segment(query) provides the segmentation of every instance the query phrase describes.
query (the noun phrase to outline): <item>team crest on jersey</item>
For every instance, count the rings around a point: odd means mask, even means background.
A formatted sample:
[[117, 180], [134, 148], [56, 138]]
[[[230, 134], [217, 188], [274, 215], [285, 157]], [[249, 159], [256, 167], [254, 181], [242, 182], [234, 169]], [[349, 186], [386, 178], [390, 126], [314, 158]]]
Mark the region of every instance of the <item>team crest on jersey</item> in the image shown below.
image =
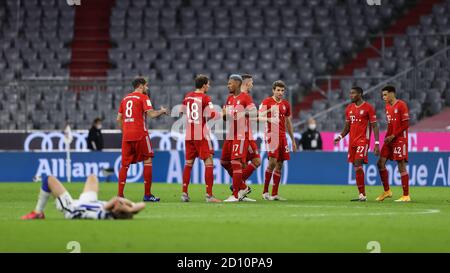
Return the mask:
[[238, 100], [237, 102], [238, 106], [240, 104], [240, 100]]
[[283, 111], [287, 110], [286, 109], [285, 105], [283, 105]]
[[363, 115], [364, 114], [364, 110], [361, 110], [360, 113], [360, 115]]
[[394, 112], [396, 115], [398, 113], [398, 109], [395, 109]]
[[354, 113], [352, 112], [354, 111], [350, 111], [350, 114]]

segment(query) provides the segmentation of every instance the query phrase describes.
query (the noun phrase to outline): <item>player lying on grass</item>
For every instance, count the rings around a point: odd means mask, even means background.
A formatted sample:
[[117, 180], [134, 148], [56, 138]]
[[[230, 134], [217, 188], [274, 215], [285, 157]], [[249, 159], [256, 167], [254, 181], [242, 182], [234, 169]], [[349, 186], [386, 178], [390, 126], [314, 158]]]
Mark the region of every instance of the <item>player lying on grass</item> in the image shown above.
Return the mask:
[[99, 201], [97, 197], [99, 188], [98, 183], [98, 178], [94, 175], [90, 175], [87, 179], [82, 193], [78, 200], [73, 200], [71, 196], [60, 181], [55, 176], [42, 176], [42, 182], [37, 204], [35, 210], [21, 217], [22, 220], [41, 219], [45, 219], [44, 210], [51, 194], [55, 197], [56, 206], [59, 211], [63, 212], [66, 219], [132, 219], [134, 215], [145, 208], [145, 203], [141, 202], [136, 204], [124, 198], [119, 197], [115, 197], [108, 201]]

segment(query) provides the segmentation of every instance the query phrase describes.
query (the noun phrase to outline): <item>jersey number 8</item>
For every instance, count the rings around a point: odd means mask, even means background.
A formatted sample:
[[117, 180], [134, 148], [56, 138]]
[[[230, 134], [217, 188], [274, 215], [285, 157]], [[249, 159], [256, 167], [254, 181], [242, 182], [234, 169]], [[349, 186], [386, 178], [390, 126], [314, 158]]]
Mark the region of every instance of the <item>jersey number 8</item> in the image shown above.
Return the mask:
[[127, 100], [126, 107], [125, 116], [128, 118], [132, 117], [132, 112], [133, 102], [134, 101], [130, 100], [128, 102]]
[[187, 104], [187, 115], [190, 120], [197, 121], [199, 118], [199, 107], [197, 103], [192, 103], [192, 105], [189, 101]]

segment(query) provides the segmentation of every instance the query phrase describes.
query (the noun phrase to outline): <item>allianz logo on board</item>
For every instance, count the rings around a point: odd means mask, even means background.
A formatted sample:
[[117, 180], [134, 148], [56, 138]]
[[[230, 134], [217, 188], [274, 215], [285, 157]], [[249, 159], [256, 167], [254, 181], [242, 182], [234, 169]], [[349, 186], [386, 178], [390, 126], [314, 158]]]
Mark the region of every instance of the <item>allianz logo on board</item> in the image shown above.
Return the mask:
[[[104, 177], [102, 170], [107, 169], [111, 167], [111, 162], [97, 162], [77, 161], [73, 161], [70, 166], [71, 170], [70, 170], [72, 178], [84, 178], [91, 174], [95, 174], [99, 177]], [[67, 177], [66, 159], [62, 158], [39, 158], [38, 166], [35, 175], [37, 176], [48, 175], [52, 175], [61, 178]], [[127, 176], [127, 182], [136, 182], [140, 180], [142, 176], [143, 172], [143, 163], [130, 165]], [[120, 169], [121, 163], [121, 155], [115, 159], [114, 164], [114, 170], [117, 177]]]

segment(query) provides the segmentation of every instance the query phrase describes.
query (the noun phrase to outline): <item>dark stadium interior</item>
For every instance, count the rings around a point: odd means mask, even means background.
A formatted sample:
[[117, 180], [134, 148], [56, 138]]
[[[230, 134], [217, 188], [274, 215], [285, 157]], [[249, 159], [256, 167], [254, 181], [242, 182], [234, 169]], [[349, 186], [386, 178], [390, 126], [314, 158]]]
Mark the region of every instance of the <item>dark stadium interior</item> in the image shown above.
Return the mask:
[[[193, 88], [194, 74], [205, 73], [213, 79], [210, 94], [214, 103], [222, 105], [227, 95], [226, 82], [229, 73], [251, 73], [255, 78], [254, 100], [258, 103], [269, 94], [272, 81], [281, 79], [288, 83], [288, 97], [294, 108], [294, 121], [299, 127], [309, 116], [317, 114], [320, 130], [337, 131], [343, 126], [342, 110], [350, 87], [356, 85], [363, 87], [383, 118], [383, 108], [377, 84], [387, 81], [395, 84], [400, 91], [400, 97], [410, 101], [411, 123], [415, 124], [425, 117], [436, 115], [450, 105], [450, 66], [448, 49], [450, 33], [450, 0], [383, 1], [382, 6], [369, 6], [358, 0], [173, 0], [88, 0], [76, 9], [61, 0], [30, 0], [24, 1], [6, 0], [0, 2], [0, 99], [0, 130], [61, 129], [68, 119], [75, 129], [86, 129], [93, 116], [102, 116], [106, 128], [116, 129], [115, 115], [120, 100], [125, 93], [130, 91], [130, 79], [142, 75], [149, 78], [151, 97], [156, 105], [172, 106], [180, 103], [184, 94]], [[169, 129], [171, 117], [149, 123], [156, 129]], [[81, 77], [97, 77], [96, 81], [75, 81]]]

